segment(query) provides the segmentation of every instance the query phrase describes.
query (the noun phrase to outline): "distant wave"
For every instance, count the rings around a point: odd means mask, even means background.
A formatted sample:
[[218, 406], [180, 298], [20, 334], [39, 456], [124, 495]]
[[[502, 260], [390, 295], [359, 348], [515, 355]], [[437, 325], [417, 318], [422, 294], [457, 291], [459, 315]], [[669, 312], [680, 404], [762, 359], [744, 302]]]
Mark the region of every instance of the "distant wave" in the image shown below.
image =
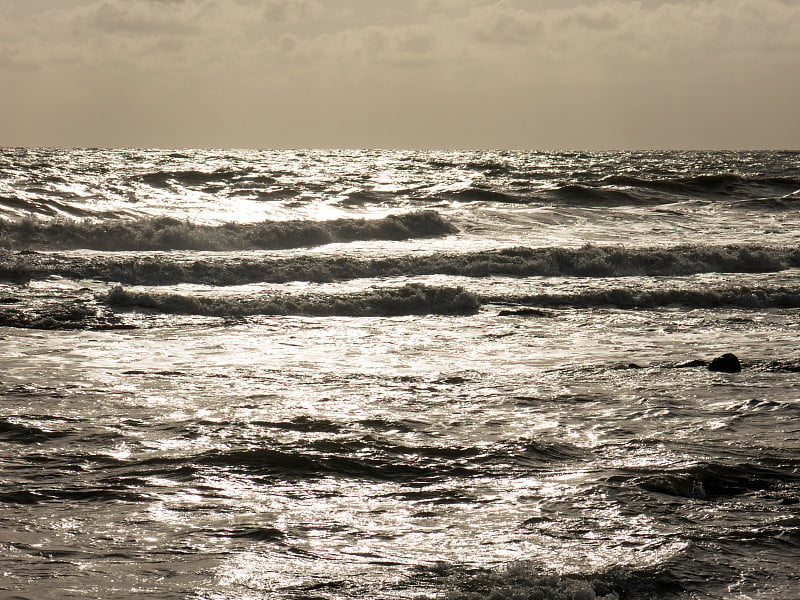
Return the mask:
[[228, 182], [245, 177], [249, 174], [249, 171], [239, 171], [223, 169], [209, 172], [189, 169], [191, 170], [161, 171], [156, 171], [139, 175], [138, 179], [142, 182], [153, 187], [160, 188], [166, 188], [173, 182], [186, 186], [205, 186], [213, 183], [222, 182]]
[[207, 297], [128, 291], [121, 287], [115, 287], [104, 299], [108, 305], [119, 308], [143, 308], [163, 313], [234, 317], [256, 315], [359, 316], [394, 316], [424, 314], [472, 314], [479, 308], [480, 302], [477, 297], [461, 288], [436, 287], [420, 285], [407, 285], [399, 288], [382, 288], [363, 293], [340, 295], [314, 294], [292, 295], [275, 295], [263, 298]]
[[522, 189], [513, 193], [486, 182], [472, 185], [466, 188], [441, 194], [443, 198], [469, 202], [486, 202], [512, 204], [550, 203], [583, 206], [645, 206], [670, 203], [689, 198], [702, 199], [758, 200], [762, 198], [784, 197], [800, 190], [800, 178], [775, 176], [751, 177], [730, 173], [658, 178], [650, 178], [624, 174], [614, 174], [599, 178], [595, 175], [587, 175], [571, 180], [562, 180], [553, 187], [542, 189], [535, 186], [536, 181], [542, 179], [542, 173], [531, 174], [530, 184], [525, 184], [524, 175], [514, 183]]
[[502, 162], [492, 159], [459, 161], [457, 160], [447, 160], [440, 158], [426, 160], [427, 165], [435, 169], [464, 169], [481, 172], [493, 175], [498, 175], [507, 173], [511, 170], [509, 166]]
[[359, 240], [396, 240], [447, 235], [455, 232], [456, 228], [435, 211], [420, 211], [373, 219], [340, 219], [325, 221], [266, 221], [252, 224], [228, 223], [218, 226], [202, 225], [167, 217], [136, 220], [119, 220], [96, 222], [85, 220], [58, 220], [52, 221], [33, 219], [14, 221], [0, 220], [0, 247], [13, 248], [123, 250], [217, 250], [278, 249], [315, 246], [338, 242], [349, 242]]
[[612, 175], [600, 180], [603, 185], [611, 185], [651, 188], [679, 193], [684, 192], [718, 192], [729, 193], [746, 186], [771, 186], [793, 188], [800, 188], [800, 178], [788, 176], [746, 176], [734, 173], [719, 173], [717, 174], [705, 174], [685, 177], [663, 178], [644, 178], [627, 175]]
[[224, 257], [187, 261], [167, 256], [124, 257], [109, 255], [87, 259], [29, 252], [0, 252], [0, 279], [18, 282], [44, 278], [55, 275], [73, 279], [93, 279], [130, 285], [169, 285], [181, 283], [194, 283], [212, 285], [238, 285], [257, 282], [282, 283], [292, 281], [326, 282], [362, 278], [410, 276], [438, 274], [473, 277], [508, 276], [566, 276], [593, 277], [681, 275], [710, 272], [773, 272], [800, 266], [800, 246], [727, 245], [723, 246], [688, 245], [669, 247], [638, 248], [587, 245], [579, 248], [535, 248], [519, 247], [480, 252], [415, 254], [377, 258], [306, 255], [282, 258], [252, 258]]
[[598, 180], [589, 180], [563, 184], [555, 189], [543, 193], [542, 198], [562, 202], [603, 206], [628, 205], [652, 205], [673, 202], [687, 198], [705, 199], [723, 197], [733, 200], [756, 200], [766, 197], [782, 197], [800, 188], [800, 177], [749, 177], [732, 173], [716, 174], [705, 174], [685, 177], [649, 178], [630, 175], [610, 175]]
[[600, 183], [605, 186], [611, 185], [618, 186], [646, 188], [676, 193], [707, 193], [711, 192], [720, 193], [729, 192], [737, 187], [751, 180], [739, 175], [728, 173], [722, 174], [706, 174], [687, 177], [659, 178], [644, 178], [628, 175], [613, 175], [603, 178]]

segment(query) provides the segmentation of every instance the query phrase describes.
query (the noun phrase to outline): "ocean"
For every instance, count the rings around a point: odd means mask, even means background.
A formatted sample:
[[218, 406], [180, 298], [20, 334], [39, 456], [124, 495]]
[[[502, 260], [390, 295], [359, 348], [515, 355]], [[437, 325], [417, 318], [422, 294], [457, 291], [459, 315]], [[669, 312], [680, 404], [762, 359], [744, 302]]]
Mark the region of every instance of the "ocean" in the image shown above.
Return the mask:
[[0, 559], [2, 597], [34, 600], [67, 598], [249, 600], [796, 599], [800, 583], [800, 152], [495, 152], [344, 150], [0, 149]]

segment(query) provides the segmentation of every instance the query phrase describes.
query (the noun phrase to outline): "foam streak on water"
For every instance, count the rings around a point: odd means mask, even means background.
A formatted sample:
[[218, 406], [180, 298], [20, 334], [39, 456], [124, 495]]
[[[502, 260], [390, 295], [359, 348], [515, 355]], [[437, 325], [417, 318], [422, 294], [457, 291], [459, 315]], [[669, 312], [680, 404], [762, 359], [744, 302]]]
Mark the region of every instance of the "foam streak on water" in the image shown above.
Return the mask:
[[[793, 153], [495, 153], [348, 151], [5, 150], [0, 153], [0, 482], [0, 588], [5, 596], [25, 598], [372, 599], [584, 598], [787, 599], [796, 597], [800, 548], [800, 356], [796, 351], [800, 302], [799, 154]], [[740, 374], [710, 371], [708, 361], [731, 351], [743, 362]]]

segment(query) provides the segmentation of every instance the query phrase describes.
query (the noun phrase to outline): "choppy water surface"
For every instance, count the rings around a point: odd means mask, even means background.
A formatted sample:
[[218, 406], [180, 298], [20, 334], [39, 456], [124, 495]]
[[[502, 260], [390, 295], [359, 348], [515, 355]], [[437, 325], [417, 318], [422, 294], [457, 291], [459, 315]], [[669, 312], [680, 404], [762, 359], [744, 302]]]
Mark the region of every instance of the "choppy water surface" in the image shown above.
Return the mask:
[[[492, 153], [349, 151], [6, 150], [0, 152], [0, 445], [0, 567], [3, 595], [22, 598], [374, 599], [584, 598], [795, 598], [800, 581], [800, 356], [796, 348], [800, 302], [800, 155], [796, 153]], [[707, 362], [728, 351], [741, 358], [741, 373], [710, 371]]]

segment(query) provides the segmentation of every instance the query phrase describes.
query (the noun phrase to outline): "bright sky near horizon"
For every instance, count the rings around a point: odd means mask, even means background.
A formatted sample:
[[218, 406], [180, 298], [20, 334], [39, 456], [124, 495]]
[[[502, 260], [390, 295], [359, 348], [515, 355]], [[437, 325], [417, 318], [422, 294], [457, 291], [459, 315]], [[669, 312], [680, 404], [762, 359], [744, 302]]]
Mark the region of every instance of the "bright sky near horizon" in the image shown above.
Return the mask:
[[800, 0], [0, 0], [0, 146], [207, 147], [319, 147], [572, 149], [641, 148], [799, 148], [800, 137]]

